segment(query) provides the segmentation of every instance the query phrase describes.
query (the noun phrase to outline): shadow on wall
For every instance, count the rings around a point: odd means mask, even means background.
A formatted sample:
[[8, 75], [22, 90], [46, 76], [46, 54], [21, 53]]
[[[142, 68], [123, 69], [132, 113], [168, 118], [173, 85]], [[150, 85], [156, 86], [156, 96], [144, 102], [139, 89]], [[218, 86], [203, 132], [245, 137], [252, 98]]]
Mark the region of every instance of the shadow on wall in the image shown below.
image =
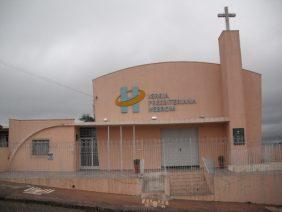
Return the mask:
[[8, 169], [8, 161], [9, 151], [8, 147], [0, 147], [0, 172], [5, 171], [9, 170]]

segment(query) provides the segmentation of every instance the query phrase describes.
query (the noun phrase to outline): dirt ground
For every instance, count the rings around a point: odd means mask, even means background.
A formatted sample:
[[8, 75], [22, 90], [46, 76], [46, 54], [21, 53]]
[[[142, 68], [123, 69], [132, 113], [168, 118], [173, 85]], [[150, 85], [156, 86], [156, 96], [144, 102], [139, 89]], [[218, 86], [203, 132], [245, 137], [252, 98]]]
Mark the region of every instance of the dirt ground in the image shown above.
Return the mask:
[[[213, 202], [199, 201], [177, 200], [170, 200], [169, 205], [165, 209], [159, 208], [146, 207], [143, 205], [139, 196], [135, 196], [112, 194], [92, 192], [88, 191], [65, 189], [59, 189], [55, 188], [55, 191], [51, 193], [39, 195], [22, 193], [24, 190], [30, 187], [29, 185], [10, 183], [0, 181], [0, 211], [13, 211], [16, 207], [24, 208], [22, 204], [27, 205], [28, 210], [20, 210], [23, 211], [37, 211], [37, 209], [41, 207], [42, 211], [61, 211], [52, 209], [64, 208], [68, 211], [72, 211], [76, 209], [79, 211], [156, 211], [160, 210], [171, 211], [223, 211], [233, 212], [240, 211], [252, 211], [256, 212], [265, 211], [269, 211], [265, 205], [245, 203], [233, 203]], [[281, 208], [275, 207], [273, 208], [277, 211], [282, 211]], [[39, 186], [41, 188], [45, 188], [47, 187]], [[34, 208], [30, 210], [33, 206]]]

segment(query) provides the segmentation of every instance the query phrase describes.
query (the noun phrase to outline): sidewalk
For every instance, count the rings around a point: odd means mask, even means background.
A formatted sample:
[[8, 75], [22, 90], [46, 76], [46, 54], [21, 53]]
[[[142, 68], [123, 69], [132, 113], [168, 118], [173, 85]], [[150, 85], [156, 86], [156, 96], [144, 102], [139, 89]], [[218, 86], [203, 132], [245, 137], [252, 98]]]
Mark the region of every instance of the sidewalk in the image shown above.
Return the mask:
[[[252, 211], [256, 212], [265, 211], [270, 211], [265, 208], [265, 205], [260, 205], [244, 203], [232, 203], [210, 202], [197, 201], [179, 200], [173, 200], [169, 201], [169, 205], [166, 209], [156, 208], [150, 208], [143, 205], [139, 196], [120, 195], [114, 194], [100, 193], [80, 190], [62, 189], [52, 188], [56, 191], [40, 195], [22, 193], [27, 189], [31, 187], [29, 185], [10, 183], [0, 181], [0, 200], [4, 200], [26, 202], [30, 202], [72, 208], [77, 208], [89, 211], [89, 210], [102, 211], [156, 211], [160, 210], [173, 211], [232, 211]], [[39, 186], [41, 188], [50, 190], [50, 188]]]

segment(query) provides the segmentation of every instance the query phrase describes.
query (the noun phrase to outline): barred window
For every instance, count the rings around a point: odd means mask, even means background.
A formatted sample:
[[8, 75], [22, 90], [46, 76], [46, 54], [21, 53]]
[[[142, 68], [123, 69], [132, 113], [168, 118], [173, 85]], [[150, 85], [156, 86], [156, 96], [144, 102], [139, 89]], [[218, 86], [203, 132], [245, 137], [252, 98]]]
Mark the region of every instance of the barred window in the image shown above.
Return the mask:
[[83, 138], [96, 137], [96, 128], [86, 127], [84, 128], [80, 128], [80, 138]]
[[0, 132], [0, 147], [8, 147], [8, 132]]
[[49, 151], [49, 140], [33, 140], [32, 143], [32, 155], [48, 155]]
[[245, 143], [244, 128], [233, 128], [233, 141], [234, 145], [244, 145]]

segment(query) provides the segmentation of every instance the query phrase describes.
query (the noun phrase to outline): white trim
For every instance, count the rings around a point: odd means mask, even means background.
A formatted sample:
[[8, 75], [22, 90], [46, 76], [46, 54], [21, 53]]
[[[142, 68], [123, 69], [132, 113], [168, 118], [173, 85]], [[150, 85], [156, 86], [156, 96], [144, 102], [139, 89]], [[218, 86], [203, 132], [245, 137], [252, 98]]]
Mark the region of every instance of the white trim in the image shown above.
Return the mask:
[[123, 170], [123, 137], [122, 126], [120, 126], [120, 169]]
[[110, 140], [110, 126], [107, 126], [107, 169], [109, 172], [110, 168], [110, 142], [109, 144]]
[[138, 121], [120, 121], [122, 122], [117, 121], [103, 122], [99, 121], [95, 122], [91, 122], [75, 123], [74, 126], [118, 126], [125, 125], [129, 126], [136, 125], [167, 125], [174, 124], [178, 125], [185, 124], [192, 124], [211, 123], [225, 123], [229, 122], [229, 119], [226, 117], [208, 117], [204, 118], [195, 118], [179, 120], [158, 120]]
[[133, 135], [132, 144], [133, 142], [132, 146], [133, 144], [133, 159], [136, 159], [136, 142], [135, 129], [135, 125], [133, 125], [133, 133], [132, 131]]

